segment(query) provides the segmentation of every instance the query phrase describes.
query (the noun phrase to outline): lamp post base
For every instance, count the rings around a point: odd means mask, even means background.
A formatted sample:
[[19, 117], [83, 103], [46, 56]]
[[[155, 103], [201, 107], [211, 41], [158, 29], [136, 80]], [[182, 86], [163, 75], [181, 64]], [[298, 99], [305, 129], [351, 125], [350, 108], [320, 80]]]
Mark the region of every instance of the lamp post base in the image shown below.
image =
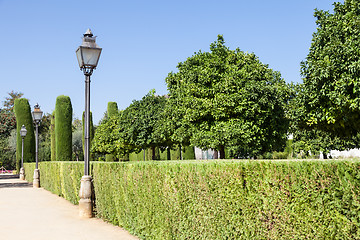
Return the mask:
[[21, 180], [25, 180], [25, 173], [24, 168], [21, 168], [20, 171], [19, 179]]
[[92, 202], [92, 177], [88, 175], [84, 175], [81, 180], [81, 183], [79, 195], [80, 199], [79, 204], [79, 216], [83, 218], [92, 218], [92, 213], [93, 209]]
[[34, 171], [33, 182], [33, 188], [40, 188], [40, 173], [39, 169], [35, 169]]

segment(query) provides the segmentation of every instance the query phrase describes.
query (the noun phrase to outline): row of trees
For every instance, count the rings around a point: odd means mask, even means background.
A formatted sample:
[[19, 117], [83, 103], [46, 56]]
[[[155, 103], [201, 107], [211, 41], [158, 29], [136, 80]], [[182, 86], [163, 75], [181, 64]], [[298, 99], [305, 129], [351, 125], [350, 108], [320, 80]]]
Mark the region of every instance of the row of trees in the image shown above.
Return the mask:
[[109, 117], [101, 123], [95, 135], [93, 150], [97, 152], [114, 154], [119, 157], [146, 148], [171, 148], [179, 145], [184, 146], [191, 145], [206, 149], [213, 149], [220, 152], [220, 158], [231, 157], [241, 158], [246, 157], [255, 157], [273, 151], [281, 151], [285, 148], [288, 135], [294, 134], [294, 152], [327, 152], [332, 149], [343, 149], [359, 147], [360, 99], [360, 31], [359, 27], [360, 17], [360, 0], [347, 0], [342, 3], [334, 3], [334, 12], [315, 10], [318, 28], [314, 34], [309, 53], [305, 61], [301, 62], [301, 73], [305, 82], [301, 84], [286, 84], [279, 72], [274, 71], [260, 61], [254, 54], [244, 53], [238, 49], [231, 50], [225, 46], [223, 37], [219, 35], [216, 42], [210, 45], [210, 52], [198, 52], [177, 66], [178, 72], [169, 74], [166, 80], [169, 96], [156, 96], [152, 91], [141, 100], [135, 101], [127, 108], [115, 117]]
[[218, 36], [218, 40], [210, 46], [211, 52], [199, 52], [176, 67], [180, 70], [176, 73], [170, 73], [166, 79], [169, 92], [169, 96], [157, 96], [153, 90], [140, 100], [132, 102], [130, 106], [116, 115], [110, 116], [101, 123], [96, 131], [93, 147], [93, 151], [101, 153], [109, 153], [121, 158], [132, 152], [138, 152], [144, 149], [152, 149], [154, 159], [155, 157], [155, 149], [173, 149], [179, 146], [197, 146], [204, 149], [213, 149], [219, 151], [221, 158], [225, 158], [225, 149], [228, 150], [229, 157], [254, 157], [265, 152], [280, 150], [285, 146], [289, 122], [285, 115], [285, 110], [290, 97], [289, 87], [281, 77], [279, 73], [274, 71], [264, 64], [253, 54], [244, 53], [238, 49], [234, 51], [226, 47], [222, 36]]
[[[159, 152], [167, 151], [169, 160], [171, 150], [195, 146], [205, 149], [214, 149], [220, 153], [220, 158], [230, 157], [241, 158], [257, 157], [273, 151], [283, 151], [286, 146], [287, 138], [291, 133], [294, 137], [292, 149], [296, 152], [326, 152], [332, 149], [343, 149], [359, 147], [359, 138], [358, 125], [360, 121], [360, 51], [359, 44], [360, 0], [346, 0], [343, 4], [339, 3], [334, 4], [334, 12], [315, 10], [318, 28], [314, 34], [308, 56], [301, 64], [301, 73], [305, 82], [301, 84], [287, 84], [278, 72], [271, 69], [260, 61], [253, 53], [245, 53], [239, 49], [231, 50], [226, 46], [223, 38], [220, 34], [217, 40], [210, 45], [210, 52], [198, 52], [177, 66], [178, 71], [169, 73], [165, 80], [168, 88], [168, 96], [156, 96], [154, 89], [140, 100], [135, 100], [124, 110], [118, 110], [115, 102], [109, 103], [107, 113], [96, 129], [91, 149], [93, 154], [105, 154], [108, 161], [129, 159], [130, 155], [146, 149], [150, 149], [152, 159], [158, 159]], [[60, 117], [63, 112], [55, 113], [55, 118], [49, 115], [49, 130], [48, 139], [52, 139], [51, 146], [56, 146], [57, 140], [53, 130], [60, 129], [56, 116]], [[72, 137], [72, 152], [81, 159], [81, 149], [77, 140]], [[72, 127], [75, 136], [80, 136], [81, 121], [77, 127]], [[51, 151], [52, 159], [59, 159], [55, 154], [61, 150], [56, 149]], [[5, 129], [3, 136], [12, 135]], [[68, 110], [68, 125], [72, 121]], [[12, 129], [11, 120], [4, 120], [9, 121], [10, 133]], [[11, 110], [7, 110], [7, 114], [11, 116]], [[67, 146], [71, 142], [70, 138], [66, 142]], [[67, 156], [64, 160], [75, 158]]]
[[[50, 160], [57, 161], [82, 160], [83, 156], [83, 125], [81, 120], [76, 119], [72, 123], [72, 110], [71, 101], [68, 96], [58, 96], [56, 102], [55, 111], [51, 114], [47, 114], [43, 115], [41, 123], [39, 127], [39, 161], [48, 161]], [[0, 144], [1, 150], [0, 165], [8, 169], [20, 168], [21, 152], [21, 138], [19, 132], [22, 125], [26, 126], [27, 134], [24, 140], [24, 162], [35, 162], [35, 143], [34, 128], [31, 113], [31, 108], [28, 99], [22, 98], [23, 94], [12, 91], [6, 99], [4, 103], [4, 108], [0, 108]], [[92, 121], [91, 122], [91, 129], [93, 130]], [[90, 135], [93, 137], [93, 133]]]

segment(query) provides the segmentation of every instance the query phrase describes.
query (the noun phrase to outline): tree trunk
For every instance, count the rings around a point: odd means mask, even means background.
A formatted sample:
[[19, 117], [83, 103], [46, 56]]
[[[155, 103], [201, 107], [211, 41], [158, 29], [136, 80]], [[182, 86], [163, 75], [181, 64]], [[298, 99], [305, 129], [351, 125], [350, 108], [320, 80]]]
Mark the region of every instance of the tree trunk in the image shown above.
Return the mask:
[[219, 150], [220, 154], [220, 159], [225, 159], [225, 151], [224, 146], [220, 146], [220, 152]]
[[156, 158], [155, 147], [151, 147], [152, 155], [152, 160], [156, 160]]
[[171, 160], [171, 152], [170, 147], [167, 147], [167, 160]]

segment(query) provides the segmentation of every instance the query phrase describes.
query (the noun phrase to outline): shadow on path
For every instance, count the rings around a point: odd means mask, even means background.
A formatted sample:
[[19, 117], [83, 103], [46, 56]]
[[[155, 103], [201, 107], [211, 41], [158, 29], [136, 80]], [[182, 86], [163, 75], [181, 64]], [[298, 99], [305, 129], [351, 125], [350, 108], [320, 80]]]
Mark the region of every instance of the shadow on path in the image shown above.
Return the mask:
[[5, 180], [8, 180], [19, 179], [19, 175], [12, 175], [0, 174], [0, 189], [3, 188], [25, 188], [32, 187], [32, 184], [31, 184], [27, 182], [22, 181], [16, 182], [10, 182]]

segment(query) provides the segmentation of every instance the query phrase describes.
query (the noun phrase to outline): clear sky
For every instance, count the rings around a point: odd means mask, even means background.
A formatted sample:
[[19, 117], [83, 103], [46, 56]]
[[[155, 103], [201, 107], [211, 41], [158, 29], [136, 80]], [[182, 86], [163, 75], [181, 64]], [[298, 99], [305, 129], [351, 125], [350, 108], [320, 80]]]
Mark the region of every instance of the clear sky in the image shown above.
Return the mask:
[[66, 95], [71, 98], [75, 118], [80, 118], [84, 108], [84, 76], [78, 67], [75, 51], [81, 43], [83, 34], [89, 27], [97, 38], [98, 45], [103, 48], [98, 67], [91, 78], [91, 107], [95, 125], [103, 116], [109, 101], [116, 101], [120, 109], [125, 109], [135, 99], [140, 99], [153, 88], [160, 95], [167, 93], [165, 79], [168, 73], [176, 70], [176, 65], [200, 50], [209, 52], [209, 45], [216, 40], [219, 33], [223, 35], [227, 46], [231, 49], [239, 48], [243, 51], [255, 53], [263, 63], [269, 64], [270, 68], [279, 71], [287, 82], [301, 82], [300, 69], [300, 62], [306, 58], [316, 26], [313, 14], [315, 8], [333, 11], [333, 0], [254, 0], [250, 1], [238, 0], [225, 0], [221, 1], [205, 0], [160, 1], [156, 0], [148, 1], [134, 0], [130, 1], [116, 0], [93, 1], [73, 0], [52, 1], [46, 0], [0, 0], [0, 79], [1, 83], [0, 96], [1, 103], [11, 90], [23, 92], [25, 97], [29, 99], [31, 108], [38, 102], [44, 112], [51, 113], [55, 108], [56, 96]]

